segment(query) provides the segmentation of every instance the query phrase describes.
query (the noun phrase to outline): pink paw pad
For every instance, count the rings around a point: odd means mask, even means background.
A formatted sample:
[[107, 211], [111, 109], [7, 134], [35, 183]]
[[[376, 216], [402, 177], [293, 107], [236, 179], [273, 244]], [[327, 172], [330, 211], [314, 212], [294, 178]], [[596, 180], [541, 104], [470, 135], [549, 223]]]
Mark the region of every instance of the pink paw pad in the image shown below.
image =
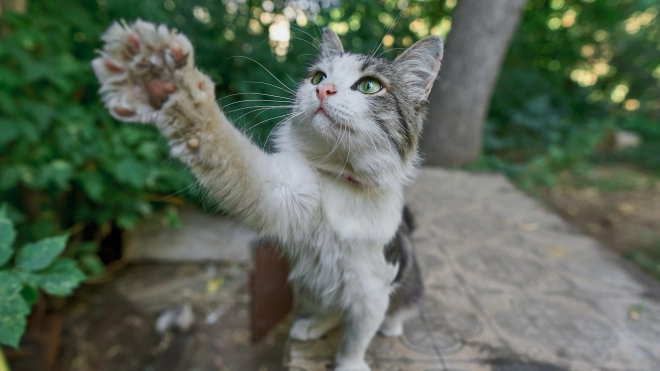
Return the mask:
[[128, 36], [128, 41], [137, 49], [141, 48], [140, 47], [140, 39], [138, 35], [134, 33], [130, 33]]
[[174, 61], [178, 63], [179, 62], [185, 57], [181, 48], [178, 44], [173, 44], [170, 48], [170, 52], [172, 57]]
[[108, 60], [106, 60], [105, 63], [106, 68], [110, 71], [116, 73], [123, 72], [124, 69], [120, 66], [113, 62]]
[[125, 117], [129, 117], [134, 115], [136, 113], [132, 110], [124, 107], [115, 107], [114, 110], [119, 116]]
[[176, 91], [176, 87], [172, 82], [157, 80], [151, 80], [147, 85], [147, 89], [149, 97], [150, 103], [154, 108], [160, 108], [167, 99], [170, 94]]

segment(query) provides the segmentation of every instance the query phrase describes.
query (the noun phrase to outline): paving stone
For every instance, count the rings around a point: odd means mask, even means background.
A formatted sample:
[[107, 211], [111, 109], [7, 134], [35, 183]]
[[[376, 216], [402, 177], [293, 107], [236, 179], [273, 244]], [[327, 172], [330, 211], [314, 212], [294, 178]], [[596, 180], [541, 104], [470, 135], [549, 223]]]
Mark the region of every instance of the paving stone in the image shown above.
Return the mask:
[[[420, 314], [407, 323], [403, 335], [398, 339], [377, 337], [368, 349], [368, 361], [374, 371], [563, 371], [567, 370], [660, 371], [660, 286], [589, 237], [584, 235], [517, 189], [501, 175], [471, 173], [424, 168], [417, 183], [409, 189], [406, 200], [420, 224], [413, 236], [421, 263], [428, 294]], [[323, 339], [311, 342], [290, 342], [285, 360], [286, 369], [300, 371], [324, 371], [331, 369], [338, 336], [334, 333]]]
[[249, 262], [251, 258], [251, 245], [257, 235], [239, 223], [227, 217], [208, 214], [189, 206], [178, 211], [182, 226], [176, 228], [168, 226], [160, 217], [153, 218], [124, 235], [124, 247], [123, 258], [131, 262], [159, 261], [164, 262], [203, 262], [216, 261]]

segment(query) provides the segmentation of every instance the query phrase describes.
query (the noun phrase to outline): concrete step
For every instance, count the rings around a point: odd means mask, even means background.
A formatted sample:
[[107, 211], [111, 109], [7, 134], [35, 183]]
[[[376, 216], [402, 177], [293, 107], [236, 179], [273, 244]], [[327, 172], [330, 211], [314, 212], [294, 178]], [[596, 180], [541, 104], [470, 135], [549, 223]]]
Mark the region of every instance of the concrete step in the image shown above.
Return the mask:
[[[589, 237], [584, 235], [517, 189], [501, 175], [477, 174], [424, 168], [417, 183], [408, 190], [407, 201], [420, 224], [413, 235], [422, 268], [428, 295], [420, 314], [408, 322], [403, 335], [397, 339], [377, 337], [370, 346], [367, 359], [374, 371], [416, 371], [441, 370], [482, 371], [524, 370], [537, 371], [586, 370], [651, 371], [660, 370], [660, 289], [658, 284]], [[338, 334], [334, 333], [323, 339], [305, 343], [289, 342], [284, 366], [291, 371], [322, 371], [331, 370]]]

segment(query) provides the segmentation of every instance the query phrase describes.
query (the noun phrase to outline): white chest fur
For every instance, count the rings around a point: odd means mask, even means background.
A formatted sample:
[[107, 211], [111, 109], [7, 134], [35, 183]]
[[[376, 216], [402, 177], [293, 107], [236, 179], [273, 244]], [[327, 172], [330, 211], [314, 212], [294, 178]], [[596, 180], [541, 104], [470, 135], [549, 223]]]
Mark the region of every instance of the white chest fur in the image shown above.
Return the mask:
[[329, 175], [320, 175], [320, 194], [322, 202], [321, 220], [309, 241], [297, 241], [303, 245], [292, 249], [290, 279], [307, 294], [313, 296], [316, 302], [324, 307], [346, 307], [356, 300], [363, 298], [368, 291], [389, 291], [398, 267], [386, 262], [383, 253], [384, 246], [393, 238], [400, 223], [403, 203], [401, 192], [381, 189], [361, 189], [341, 178], [337, 179]]

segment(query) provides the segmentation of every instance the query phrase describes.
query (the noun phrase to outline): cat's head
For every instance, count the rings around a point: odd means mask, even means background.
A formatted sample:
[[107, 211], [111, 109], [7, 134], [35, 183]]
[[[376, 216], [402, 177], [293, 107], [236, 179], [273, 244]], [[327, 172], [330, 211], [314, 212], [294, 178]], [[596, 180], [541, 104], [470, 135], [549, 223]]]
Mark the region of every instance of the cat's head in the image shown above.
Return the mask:
[[290, 128], [300, 140], [301, 151], [317, 166], [330, 172], [347, 173], [368, 184], [402, 180], [389, 178], [409, 178], [413, 172], [418, 159], [418, 142], [426, 112], [426, 101], [439, 70], [443, 53], [443, 42], [439, 36], [429, 36], [412, 45], [393, 61], [373, 56], [345, 52], [338, 36], [332, 30], [325, 28], [323, 32], [323, 38], [317, 60], [310, 68], [308, 77], [301, 82], [297, 90], [294, 114], [298, 114]]

